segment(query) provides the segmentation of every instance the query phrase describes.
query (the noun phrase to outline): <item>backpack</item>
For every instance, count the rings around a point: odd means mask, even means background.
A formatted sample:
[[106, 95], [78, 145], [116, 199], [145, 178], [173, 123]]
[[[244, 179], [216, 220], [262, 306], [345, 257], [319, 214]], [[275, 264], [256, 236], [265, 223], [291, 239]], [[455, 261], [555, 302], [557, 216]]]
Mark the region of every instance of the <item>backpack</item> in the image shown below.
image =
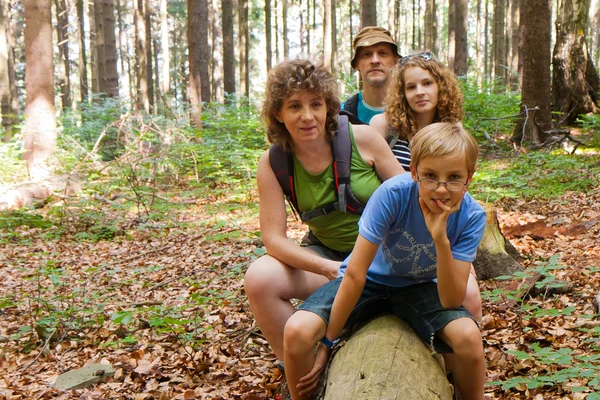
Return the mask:
[[288, 201], [301, 220], [306, 223], [316, 217], [326, 215], [334, 211], [346, 212], [347, 210], [357, 215], [361, 215], [366, 205], [356, 198], [350, 189], [350, 164], [352, 148], [349, 132], [349, 124], [347, 116], [339, 115], [338, 120], [338, 129], [331, 144], [333, 159], [333, 170], [335, 187], [338, 197], [337, 201], [306, 212], [301, 212], [297, 202], [294, 180], [294, 164], [292, 152], [284, 152], [278, 145], [272, 145], [269, 151], [271, 167]]
[[[359, 93], [355, 94], [343, 103], [344, 107], [340, 112], [340, 115], [344, 115], [347, 116], [350, 122], [355, 125], [367, 125], [358, 118], [358, 94]], [[386, 139], [391, 150], [393, 148], [398, 139], [398, 136], [392, 132], [388, 126], [388, 129]]]
[[358, 118], [358, 94], [359, 93], [355, 94], [343, 103], [344, 108], [340, 110], [340, 115], [344, 115], [348, 117], [350, 123], [357, 125], [366, 125], [366, 123], [362, 121]]

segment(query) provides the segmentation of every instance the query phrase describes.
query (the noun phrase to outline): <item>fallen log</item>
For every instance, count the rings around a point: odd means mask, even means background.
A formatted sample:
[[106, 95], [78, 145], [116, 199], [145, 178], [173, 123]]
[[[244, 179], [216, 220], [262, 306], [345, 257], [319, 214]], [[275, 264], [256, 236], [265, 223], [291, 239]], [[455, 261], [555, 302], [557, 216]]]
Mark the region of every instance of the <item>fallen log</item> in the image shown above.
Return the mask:
[[453, 387], [447, 380], [444, 370], [428, 348], [408, 324], [391, 315], [384, 315], [369, 322], [344, 342], [334, 354], [327, 373], [324, 400], [346, 400], [350, 399], [373, 400], [389, 399], [418, 400], [451, 400], [453, 396]]
[[500, 229], [495, 209], [488, 205], [482, 205], [486, 211], [486, 226], [483, 238], [477, 250], [477, 254], [476, 259], [473, 263], [478, 279], [485, 280], [502, 276], [511, 275], [517, 271], [523, 270], [523, 266], [518, 261], [520, 258], [519, 253], [505, 237]]

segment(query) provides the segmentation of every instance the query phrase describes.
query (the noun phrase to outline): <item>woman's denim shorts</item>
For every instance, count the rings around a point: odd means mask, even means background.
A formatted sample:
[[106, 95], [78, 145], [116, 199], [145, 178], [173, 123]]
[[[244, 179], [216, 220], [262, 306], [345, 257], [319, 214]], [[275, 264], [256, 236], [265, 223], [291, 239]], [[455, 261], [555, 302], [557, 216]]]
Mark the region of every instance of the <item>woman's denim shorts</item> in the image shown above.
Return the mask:
[[[422, 283], [400, 288], [391, 287], [367, 281], [361, 295], [345, 326], [349, 328], [356, 324], [364, 322], [384, 313], [390, 313], [407, 322], [428, 345], [434, 350], [441, 353], [453, 352], [451, 348], [434, 334], [439, 331], [452, 321], [461, 318], [470, 318], [477, 323], [470, 313], [462, 306], [455, 308], [443, 308], [440, 302], [436, 282]], [[332, 305], [343, 278], [338, 278], [325, 284], [314, 293], [300, 306], [299, 310], [310, 311], [320, 316], [327, 325], [329, 321]]]

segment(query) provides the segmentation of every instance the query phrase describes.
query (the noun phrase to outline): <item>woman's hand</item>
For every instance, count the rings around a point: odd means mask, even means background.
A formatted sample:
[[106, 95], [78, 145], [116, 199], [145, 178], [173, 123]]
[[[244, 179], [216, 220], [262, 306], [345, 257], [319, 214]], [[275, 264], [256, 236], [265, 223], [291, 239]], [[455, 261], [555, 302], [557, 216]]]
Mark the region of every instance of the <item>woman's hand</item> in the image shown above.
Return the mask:
[[309, 373], [300, 379], [297, 388], [300, 395], [308, 395], [314, 392], [318, 387], [319, 380], [327, 363], [331, 350], [321, 343], [319, 343], [313, 367]]
[[323, 274], [322, 275], [326, 277], [329, 281], [336, 279], [338, 276], [338, 272], [340, 265], [341, 267], [341, 262], [329, 260], [324, 260], [326, 263], [326, 267]]

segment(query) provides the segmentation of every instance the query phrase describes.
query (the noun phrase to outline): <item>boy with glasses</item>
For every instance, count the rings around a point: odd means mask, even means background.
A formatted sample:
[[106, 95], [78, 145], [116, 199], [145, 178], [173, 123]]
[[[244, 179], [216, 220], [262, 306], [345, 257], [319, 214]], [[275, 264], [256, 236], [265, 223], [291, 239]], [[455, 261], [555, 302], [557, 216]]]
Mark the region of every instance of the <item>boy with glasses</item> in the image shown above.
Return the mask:
[[[433, 123], [419, 131], [411, 142], [411, 174], [399, 175], [385, 182], [374, 192], [359, 222], [359, 236], [352, 253], [342, 264], [338, 278], [319, 288], [287, 322], [284, 333], [284, 352], [288, 385], [293, 399], [306, 399], [315, 389], [332, 347], [344, 328], [386, 311], [408, 322], [433, 351], [454, 353], [453, 364], [449, 365], [461, 398], [482, 400], [484, 396], [485, 363], [482, 339], [475, 319], [461, 304], [465, 297], [469, 270], [485, 228], [485, 210], [466, 192], [474, 174], [478, 153], [477, 143], [461, 124]], [[316, 354], [312, 351], [314, 344], [319, 342]]]

